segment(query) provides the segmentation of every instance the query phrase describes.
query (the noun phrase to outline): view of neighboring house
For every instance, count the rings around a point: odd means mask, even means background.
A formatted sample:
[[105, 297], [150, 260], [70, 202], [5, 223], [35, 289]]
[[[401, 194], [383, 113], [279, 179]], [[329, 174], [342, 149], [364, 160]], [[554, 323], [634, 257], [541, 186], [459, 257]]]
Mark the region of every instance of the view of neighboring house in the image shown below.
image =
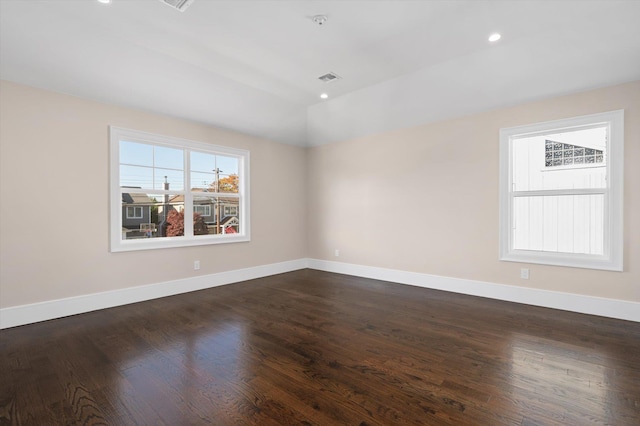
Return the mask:
[[[559, 191], [576, 188], [606, 188], [607, 161], [606, 156], [607, 130], [605, 126], [593, 128], [581, 129], [554, 135], [527, 136], [514, 144], [513, 184], [514, 190], [525, 191]], [[604, 227], [598, 223], [603, 223], [604, 207], [605, 200], [603, 194], [584, 194], [578, 195], [554, 194], [543, 196], [539, 192], [537, 196], [523, 196], [516, 199], [514, 206], [514, 247], [524, 250], [534, 250], [601, 255], [604, 251]]]
[[[172, 210], [180, 212], [184, 210], [184, 195], [178, 195], [168, 198], [163, 202], [154, 200], [146, 194], [122, 192], [122, 239], [130, 239], [156, 237], [162, 237], [160, 230], [167, 214]], [[229, 197], [194, 196], [194, 213], [198, 214], [204, 219], [209, 234], [227, 234], [239, 232], [239, 202], [237, 198]], [[218, 210], [221, 218], [218, 223]], [[193, 192], [201, 192], [194, 188]]]
[[152, 199], [146, 194], [138, 193], [122, 193], [122, 225], [123, 239], [127, 239], [144, 237], [147, 230], [153, 231], [152, 212], [151, 208], [154, 203]]
[[[238, 198], [228, 197], [214, 197], [194, 196], [194, 213], [201, 215], [206, 224], [210, 234], [223, 234], [239, 232], [239, 222], [238, 218], [239, 210], [239, 203]], [[175, 209], [181, 212], [184, 208], [184, 197], [180, 194], [169, 199], [169, 209]], [[218, 209], [220, 216], [220, 221], [218, 224]], [[218, 226], [220, 226], [220, 232], [216, 231]], [[199, 192], [195, 189], [194, 192]]]
[[221, 233], [228, 234], [239, 233], [239, 220], [237, 216], [227, 216], [222, 219], [220, 224], [221, 228]]

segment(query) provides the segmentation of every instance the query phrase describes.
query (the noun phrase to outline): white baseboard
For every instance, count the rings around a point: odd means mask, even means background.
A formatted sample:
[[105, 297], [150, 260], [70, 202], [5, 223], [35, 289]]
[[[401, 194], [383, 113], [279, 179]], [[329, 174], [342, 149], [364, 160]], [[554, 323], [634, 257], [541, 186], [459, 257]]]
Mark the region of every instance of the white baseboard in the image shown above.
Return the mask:
[[280, 263], [264, 265], [242, 269], [140, 286], [49, 301], [0, 309], [0, 329], [18, 326], [82, 313], [149, 300], [248, 280], [306, 268], [308, 259], [298, 259]]
[[329, 261], [314, 259], [308, 259], [308, 268], [392, 282], [422, 287], [525, 304], [625, 320], [640, 322], [640, 303], [636, 302], [544, 290], [479, 281], [439, 276], [413, 272]]
[[633, 321], [640, 322], [640, 303], [634, 302], [499, 284], [368, 266], [313, 259], [299, 259], [290, 261], [248, 268], [117, 290], [0, 309], [0, 329], [8, 328], [52, 319], [189, 292], [307, 268], [356, 276], [500, 300]]

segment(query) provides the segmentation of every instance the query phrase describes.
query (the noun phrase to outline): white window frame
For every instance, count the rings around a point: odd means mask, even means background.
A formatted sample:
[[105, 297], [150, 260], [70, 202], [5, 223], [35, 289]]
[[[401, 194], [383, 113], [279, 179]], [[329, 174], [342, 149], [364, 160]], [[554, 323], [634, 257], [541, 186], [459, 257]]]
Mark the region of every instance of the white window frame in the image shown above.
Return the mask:
[[[170, 248], [250, 241], [250, 226], [249, 173], [250, 151], [155, 134], [140, 131], [110, 126], [110, 252], [116, 252]], [[190, 189], [190, 151], [196, 151], [218, 155], [231, 156], [238, 159], [239, 188], [237, 194], [206, 192], [213, 197], [235, 197], [239, 198], [240, 233], [231, 234], [193, 235], [193, 206], [194, 194]], [[120, 144], [122, 140], [126, 141], [180, 149], [184, 151], [184, 188], [180, 190], [120, 188]], [[161, 196], [167, 195], [184, 195], [185, 225], [185, 236], [122, 240], [122, 192], [150, 194]], [[195, 197], [202, 194], [195, 192]]]
[[[144, 217], [144, 211], [142, 206], [126, 206], [126, 218], [129, 219], [143, 219]], [[139, 216], [134, 213], [134, 215], [130, 215], [129, 213], [129, 209], [134, 209], [134, 212], [136, 212], [136, 209], [140, 209], [140, 214]]]
[[[585, 268], [618, 271], [623, 271], [623, 204], [624, 130], [624, 110], [613, 111], [521, 126], [500, 129], [500, 180], [499, 184], [500, 204], [500, 217], [499, 260], [508, 261]], [[578, 128], [597, 124], [608, 126], [609, 140], [606, 147], [607, 169], [606, 179], [607, 187], [600, 189], [553, 190], [537, 191], [513, 191], [512, 147], [515, 139], [540, 134], [547, 134], [555, 130], [567, 131], [572, 128]], [[604, 254], [598, 255], [513, 249], [513, 201], [516, 196], [533, 195], [575, 195], [587, 193], [600, 193], [604, 195]]]

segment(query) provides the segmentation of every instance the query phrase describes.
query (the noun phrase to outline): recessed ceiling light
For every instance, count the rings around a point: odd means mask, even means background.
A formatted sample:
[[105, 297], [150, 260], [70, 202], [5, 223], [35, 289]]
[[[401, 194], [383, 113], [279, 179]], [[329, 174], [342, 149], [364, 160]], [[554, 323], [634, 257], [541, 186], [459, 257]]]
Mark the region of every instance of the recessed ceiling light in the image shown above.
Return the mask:
[[499, 33], [494, 33], [490, 35], [488, 39], [491, 42], [495, 42], [499, 40], [500, 40], [501, 36]]
[[320, 98], [325, 99], [329, 98], [328, 97], [328, 94], [326, 93], [322, 93], [320, 96]]
[[316, 15], [311, 18], [313, 22], [317, 24], [319, 26], [323, 26], [327, 21], [327, 16], [325, 15]]
[[107, 4], [111, 3], [111, 0], [98, 0], [98, 2], [105, 4]]

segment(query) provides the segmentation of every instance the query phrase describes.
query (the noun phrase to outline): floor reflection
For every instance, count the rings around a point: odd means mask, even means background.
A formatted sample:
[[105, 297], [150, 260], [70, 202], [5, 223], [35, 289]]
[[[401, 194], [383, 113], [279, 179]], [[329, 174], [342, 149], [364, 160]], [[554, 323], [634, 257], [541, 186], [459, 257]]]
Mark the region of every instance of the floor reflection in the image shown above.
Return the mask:
[[556, 422], [561, 421], [570, 424], [583, 424], [586, 420], [614, 424], [616, 419], [611, 404], [615, 399], [610, 396], [610, 383], [615, 370], [610, 367], [607, 356], [591, 346], [587, 347], [537, 336], [515, 333], [511, 339], [511, 370], [509, 380], [513, 402], [518, 404], [526, 400], [544, 418], [547, 413], [554, 412], [554, 417], [547, 420]]
[[246, 350], [246, 326], [241, 322], [229, 322], [194, 331], [165, 336], [164, 342], [157, 342], [159, 346], [143, 351], [137, 351], [136, 355], [123, 358], [120, 363], [122, 378], [119, 382], [121, 399], [125, 401], [138, 395], [153, 395], [148, 400], [154, 403], [148, 408], [165, 420], [181, 420], [185, 406], [206, 421], [213, 421], [220, 417], [220, 411], [241, 412], [242, 390], [240, 386], [230, 386], [230, 383], [242, 384], [254, 376], [251, 368], [247, 369]]

